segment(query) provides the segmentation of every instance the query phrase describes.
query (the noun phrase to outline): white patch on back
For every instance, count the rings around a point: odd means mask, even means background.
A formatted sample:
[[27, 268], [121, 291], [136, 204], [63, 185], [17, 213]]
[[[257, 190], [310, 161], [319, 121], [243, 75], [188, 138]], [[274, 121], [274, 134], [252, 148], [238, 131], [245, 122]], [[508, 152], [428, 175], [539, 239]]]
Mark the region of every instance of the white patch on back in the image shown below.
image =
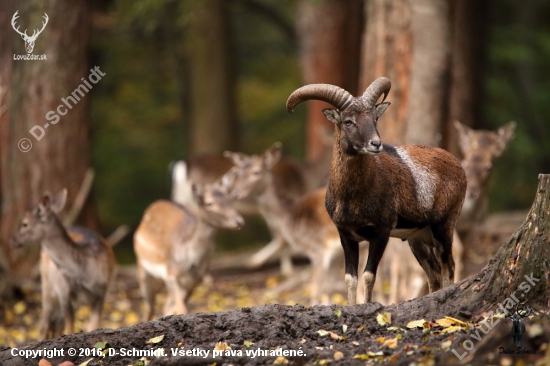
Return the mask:
[[166, 264], [162, 264], [150, 262], [144, 260], [140, 260], [140, 263], [144, 269], [148, 274], [152, 276], [160, 279], [165, 280], [167, 279], [167, 273], [168, 273]]
[[435, 182], [435, 176], [429, 170], [422, 166], [413, 162], [406, 150], [401, 147], [396, 148], [397, 153], [411, 171], [414, 182], [415, 182], [417, 197], [420, 207], [427, 209], [433, 208], [435, 192], [436, 191]]

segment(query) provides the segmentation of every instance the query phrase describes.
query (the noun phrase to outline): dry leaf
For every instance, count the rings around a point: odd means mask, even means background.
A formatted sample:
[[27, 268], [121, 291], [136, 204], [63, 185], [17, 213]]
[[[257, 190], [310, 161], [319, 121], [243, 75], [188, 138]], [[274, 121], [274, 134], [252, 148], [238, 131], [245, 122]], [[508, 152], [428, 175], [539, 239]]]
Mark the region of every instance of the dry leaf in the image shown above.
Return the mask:
[[335, 351], [334, 354], [334, 360], [338, 361], [339, 360], [343, 358], [344, 356], [344, 354], [340, 351]]
[[419, 319], [421, 320], [417, 320], [411, 321], [405, 326], [410, 329], [420, 327], [420, 328], [424, 328], [424, 323], [427, 323], [425, 319]]
[[392, 331], [398, 331], [407, 333], [405, 332], [408, 332], [404, 329], [399, 327], [393, 326], [392, 327], [388, 327], [387, 330]]
[[343, 333], [345, 333], [347, 331], [348, 327], [346, 324], [344, 324], [342, 325]]
[[442, 342], [441, 345], [442, 350], [446, 350], [445, 351], [449, 350], [452, 344], [452, 341], [450, 340], [449, 340]]
[[342, 316], [342, 311], [338, 309], [334, 311], [334, 313], [338, 318]]
[[464, 328], [469, 328], [469, 325], [465, 322], [451, 317], [445, 316], [445, 320], [446, 319], [454, 323], [455, 324], [460, 326]]
[[323, 337], [329, 334], [329, 332], [325, 330], [318, 330], [317, 333], [322, 337]]
[[386, 339], [382, 344], [381, 347], [387, 347], [391, 349], [397, 348], [396, 347], [398, 342], [397, 338]]
[[154, 344], [158, 343], [162, 341], [164, 337], [164, 335], [161, 335], [150, 339], [145, 343], [149, 344]]
[[101, 350], [105, 348], [108, 342], [106, 341], [99, 341], [101, 342], [97, 342], [93, 347], [96, 349]]
[[384, 314], [378, 313], [376, 318], [378, 323], [383, 326], [386, 325], [391, 324], [391, 313], [387, 312], [382, 313]]
[[279, 356], [274, 360], [273, 364], [289, 364], [288, 358], [287, 360], [284, 356]]
[[382, 343], [386, 340], [385, 339], [384, 337], [378, 337], [380, 338], [376, 338], [375, 341], [381, 343]]
[[446, 318], [442, 318], [444, 319], [437, 319], [435, 322], [444, 328], [449, 327], [455, 324], [456, 323], [451, 320]]
[[85, 361], [78, 365], [81, 366], [87, 366], [89, 362], [90, 362], [94, 359], [92, 358], [89, 359]]
[[215, 345], [214, 350], [223, 351], [227, 350], [231, 350], [231, 347], [225, 342], [217, 342]]

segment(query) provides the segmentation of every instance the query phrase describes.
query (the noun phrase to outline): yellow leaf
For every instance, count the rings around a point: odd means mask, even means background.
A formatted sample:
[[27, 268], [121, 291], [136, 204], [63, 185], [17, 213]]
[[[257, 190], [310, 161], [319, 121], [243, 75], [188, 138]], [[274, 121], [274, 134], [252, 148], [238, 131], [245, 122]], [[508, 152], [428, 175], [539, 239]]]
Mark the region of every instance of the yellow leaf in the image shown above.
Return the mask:
[[381, 347], [387, 347], [391, 349], [392, 349], [396, 348], [397, 344], [398, 343], [397, 338], [386, 339], [382, 344]]
[[331, 361], [329, 361], [326, 359], [319, 359], [315, 361], [314, 365], [326, 365]]
[[27, 307], [25, 302], [21, 301], [19, 301], [14, 305], [13, 310], [16, 315], [20, 315], [22, 314], [26, 311]]
[[231, 350], [231, 347], [225, 342], [217, 342], [215, 345], [214, 350], [219, 350], [217, 351], [224, 350]]
[[253, 342], [245, 340], [244, 343], [244, 344], [247, 348], [254, 344]]
[[279, 356], [274, 360], [273, 364], [289, 364], [288, 358], [287, 360], [284, 356]]
[[148, 340], [146, 343], [150, 344], [154, 344], [158, 343], [162, 341], [164, 337], [164, 335], [160, 335], [160, 336], [155, 337]]
[[344, 324], [342, 325], [343, 333], [345, 333], [347, 331], [348, 327], [346, 324]]
[[401, 340], [403, 336], [402, 335], [400, 332], [398, 335], [397, 333], [396, 339]]
[[465, 328], [469, 328], [468, 324], [467, 323], [457, 319], [451, 317], [445, 316], [445, 320], [446, 319], [454, 323], [455, 324]]
[[125, 316], [124, 321], [126, 325], [134, 325], [138, 323], [139, 321], [139, 316], [134, 312], [128, 312]]
[[442, 350], [446, 350], [445, 351], [449, 350], [452, 344], [452, 341], [451, 340], [447, 340], [447, 341], [441, 343], [441, 346]]
[[455, 324], [454, 322], [446, 318], [442, 318], [444, 319], [437, 319], [435, 322], [444, 328], [449, 327]]
[[458, 326], [451, 326], [442, 330], [440, 333], [442, 335], [450, 333], [453, 333], [461, 330], [465, 328]]
[[392, 331], [397, 331], [408, 332], [404, 329], [399, 327], [391, 326], [393, 327], [388, 327], [387, 330]]
[[360, 325], [362, 326], [358, 327], [357, 332], [360, 332], [365, 329], [366, 326], [364, 325]]
[[419, 327], [423, 328], [424, 327], [424, 323], [426, 323], [426, 320], [422, 319], [419, 320], [411, 321], [405, 326], [410, 329]]
[[107, 341], [99, 341], [101, 342], [97, 342], [93, 347], [96, 349], [101, 350], [105, 348], [107, 344]]
[[344, 354], [340, 351], [335, 351], [334, 354], [334, 360], [338, 361], [339, 360], [343, 358], [344, 356]]
[[377, 338], [374, 340], [380, 343], [382, 343], [386, 340], [385, 339], [384, 337], [378, 337], [380, 338]]
[[359, 342], [355, 341], [353, 341], [352, 344], [356, 346], [359, 346], [360, 345]]
[[383, 326], [389, 324], [391, 324], [391, 313], [387, 312], [385, 312], [382, 314], [378, 313], [376, 318], [378, 323]]
[[325, 330], [318, 330], [317, 333], [322, 337], [323, 337], [329, 334], [329, 332]]
[[334, 313], [338, 318], [342, 316], [342, 311], [338, 309], [334, 311]]

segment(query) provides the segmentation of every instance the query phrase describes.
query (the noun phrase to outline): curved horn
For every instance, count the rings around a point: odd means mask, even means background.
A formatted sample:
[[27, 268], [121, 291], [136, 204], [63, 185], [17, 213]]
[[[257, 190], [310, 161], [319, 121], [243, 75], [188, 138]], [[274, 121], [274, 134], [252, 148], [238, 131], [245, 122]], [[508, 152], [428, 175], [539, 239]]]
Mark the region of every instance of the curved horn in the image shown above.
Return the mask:
[[383, 102], [386, 98], [391, 88], [391, 83], [389, 79], [385, 77], [380, 77], [371, 83], [362, 96], [361, 99], [364, 105], [368, 108], [370, 108], [374, 106], [380, 96], [384, 94], [382, 101]]
[[292, 113], [296, 105], [304, 101], [312, 99], [317, 100], [321, 100], [331, 104], [340, 110], [343, 110], [355, 103], [355, 97], [344, 89], [330, 84], [309, 84], [294, 91], [289, 97], [286, 103], [286, 105], [288, 112]]

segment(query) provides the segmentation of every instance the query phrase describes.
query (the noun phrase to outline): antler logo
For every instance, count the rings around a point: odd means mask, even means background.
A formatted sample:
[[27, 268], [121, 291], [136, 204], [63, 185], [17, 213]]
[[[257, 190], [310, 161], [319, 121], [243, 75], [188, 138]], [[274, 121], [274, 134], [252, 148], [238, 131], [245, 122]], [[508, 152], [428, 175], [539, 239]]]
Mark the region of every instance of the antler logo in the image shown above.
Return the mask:
[[39, 31], [34, 30], [32, 36], [27, 36], [27, 29], [23, 32], [19, 31], [19, 25], [16, 29], [16, 20], [19, 16], [18, 11], [13, 15], [11, 23], [13, 28], [17, 33], [21, 35], [25, 43], [26, 52], [31, 54], [34, 48], [35, 42], [38, 36], [44, 29], [47, 24], [49, 19], [46, 13], [44, 15], [45, 22], [44, 20], [42, 27]]

